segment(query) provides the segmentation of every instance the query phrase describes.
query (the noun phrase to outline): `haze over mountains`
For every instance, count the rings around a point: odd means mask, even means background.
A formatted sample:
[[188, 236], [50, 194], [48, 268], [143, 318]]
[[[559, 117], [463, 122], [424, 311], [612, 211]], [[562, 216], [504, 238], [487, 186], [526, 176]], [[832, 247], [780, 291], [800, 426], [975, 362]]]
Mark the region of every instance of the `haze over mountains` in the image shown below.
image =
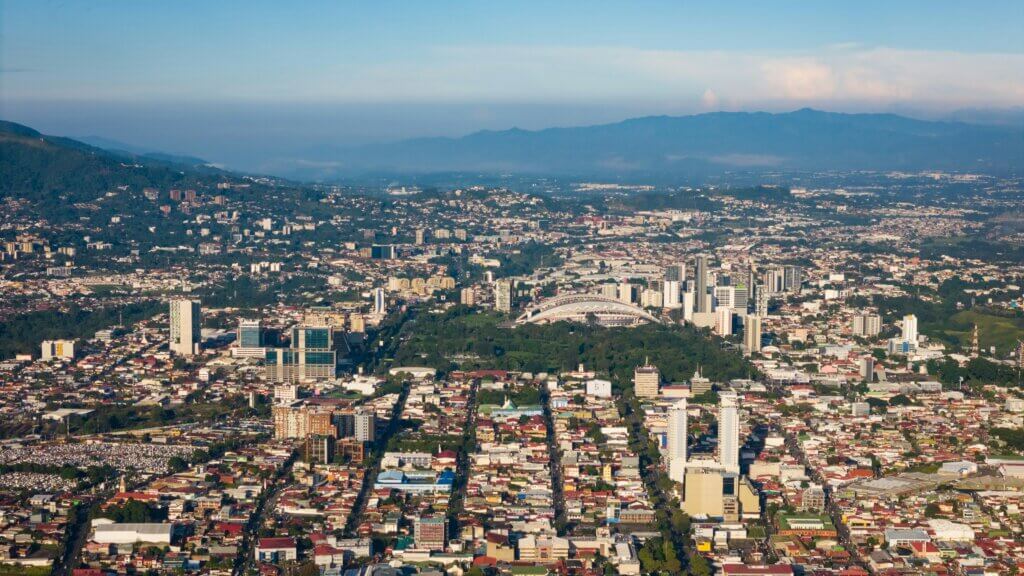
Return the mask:
[[[299, 180], [330, 181], [372, 175], [406, 175], [451, 172], [507, 173], [606, 178], [700, 178], [734, 171], [921, 170], [980, 171], [1006, 174], [1024, 169], [1024, 127], [918, 120], [891, 114], [845, 114], [803, 109], [787, 113], [718, 112], [688, 116], [650, 116], [595, 126], [525, 130], [482, 131], [456, 138], [422, 138], [356, 147], [320, 146], [297, 152], [293, 157], [272, 159], [272, 174]], [[199, 158], [156, 153], [99, 137], [83, 139], [97, 146], [136, 158], [142, 156], [181, 164], [203, 164]]]

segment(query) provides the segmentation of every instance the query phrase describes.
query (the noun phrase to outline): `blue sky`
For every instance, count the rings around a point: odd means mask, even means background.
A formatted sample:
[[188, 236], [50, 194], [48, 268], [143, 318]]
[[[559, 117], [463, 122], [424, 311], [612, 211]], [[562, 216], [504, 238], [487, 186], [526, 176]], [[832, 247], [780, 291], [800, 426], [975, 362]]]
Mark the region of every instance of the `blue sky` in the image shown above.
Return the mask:
[[274, 155], [299, 153], [302, 146], [339, 146], [420, 135], [455, 135], [483, 128], [538, 127], [603, 122], [644, 114], [679, 114], [718, 110], [787, 110], [806, 106], [845, 111], [886, 110], [936, 114], [961, 108], [1013, 108], [1024, 104], [1024, 2], [827, 2], [301, 2], [193, 2], [0, 0], [0, 117], [26, 122], [47, 132], [81, 136], [95, 134], [169, 151], [198, 153], [250, 168]]

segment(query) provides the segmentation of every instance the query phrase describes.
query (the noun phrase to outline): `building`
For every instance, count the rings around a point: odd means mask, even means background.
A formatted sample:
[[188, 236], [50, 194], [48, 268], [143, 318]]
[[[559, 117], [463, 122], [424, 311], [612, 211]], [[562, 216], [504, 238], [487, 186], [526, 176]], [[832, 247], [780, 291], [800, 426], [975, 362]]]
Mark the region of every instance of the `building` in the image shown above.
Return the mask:
[[738, 400], [735, 392], [725, 391], [720, 394], [718, 433], [718, 440], [719, 462], [725, 471], [731, 473], [739, 473], [740, 469], [739, 455], [740, 451], [740, 429], [738, 417]]
[[358, 442], [375, 442], [376, 422], [375, 414], [369, 413], [358, 413], [353, 416], [354, 433], [353, 435]]
[[731, 307], [719, 307], [714, 311], [715, 325], [715, 332], [721, 336], [728, 336], [732, 335], [733, 316]]
[[727, 308], [733, 308], [735, 301], [735, 288], [732, 286], [716, 286], [714, 289], [714, 304], [716, 308], [726, 307]]
[[821, 486], [813, 485], [802, 491], [801, 504], [801, 510], [805, 511], [820, 512], [825, 511], [826, 501], [825, 493]]
[[918, 322], [916, 316], [913, 314], [904, 315], [903, 321], [901, 338], [903, 342], [916, 344], [918, 337]]
[[754, 305], [754, 314], [763, 318], [768, 316], [769, 304], [769, 292], [763, 284], [754, 285], [753, 293]]
[[875, 367], [875, 359], [871, 356], [866, 356], [860, 359], [859, 372], [860, 375], [863, 380], [870, 383], [874, 381]]
[[687, 402], [685, 398], [676, 403], [669, 409], [668, 418], [667, 458], [670, 478], [674, 481], [681, 482], [685, 481], [688, 441], [688, 425]]
[[474, 306], [476, 301], [475, 289], [468, 287], [462, 289], [460, 293], [460, 304], [467, 306]]
[[288, 561], [293, 561], [297, 559], [297, 546], [294, 538], [286, 537], [274, 537], [272, 538], [260, 538], [256, 548], [256, 557], [258, 561], [263, 562], [277, 563]]
[[307, 405], [302, 402], [297, 402], [290, 405], [280, 405], [272, 407], [272, 416], [275, 428], [275, 439], [304, 439], [312, 435], [338, 437], [337, 428], [334, 422], [334, 413], [329, 409]]
[[692, 517], [721, 517], [724, 511], [723, 502], [723, 475], [721, 471], [707, 468], [695, 468], [686, 470], [684, 485], [683, 511]]
[[698, 313], [710, 312], [707, 304], [708, 280], [707, 257], [703, 255], [696, 256], [695, 277], [695, 304], [694, 311]]
[[511, 313], [513, 302], [513, 293], [514, 287], [512, 279], [502, 279], [495, 282], [495, 309], [500, 312]]
[[436, 550], [443, 551], [447, 543], [447, 525], [445, 517], [441, 515], [432, 515], [430, 516], [421, 516], [416, 518], [414, 524], [414, 535], [416, 548], [430, 550]]
[[378, 287], [374, 291], [374, 313], [379, 316], [382, 316], [386, 314], [386, 295], [383, 288]]
[[803, 271], [800, 266], [788, 265], [783, 268], [783, 276], [782, 274], [783, 284], [782, 288], [785, 292], [800, 293], [803, 280]]
[[636, 367], [634, 374], [634, 393], [639, 398], [655, 398], [659, 395], [660, 377], [660, 373], [656, 366], [650, 365]]
[[238, 357], [265, 357], [264, 338], [262, 327], [258, 320], [240, 320], [237, 330], [236, 346], [232, 351], [232, 355]]
[[663, 285], [663, 306], [666, 308], [675, 309], [681, 307], [681, 282], [678, 280], [666, 280]]
[[744, 341], [743, 345], [745, 353], [748, 355], [760, 352], [761, 348], [762, 332], [762, 318], [756, 315], [748, 315], [744, 317]]
[[170, 544], [173, 536], [174, 525], [170, 523], [99, 523], [94, 526], [92, 541], [102, 544], [132, 544], [137, 543]]
[[64, 359], [73, 359], [75, 355], [75, 342], [72, 340], [47, 340], [42, 342], [41, 347], [41, 359], [48, 360], [55, 358]]
[[370, 252], [370, 257], [373, 259], [392, 260], [397, 258], [397, 251], [395, 246], [391, 245], [372, 245]]
[[876, 314], [858, 314], [853, 317], [852, 324], [852, 332], [854, 336], [871, 337], [877, 336], [881, 330], [881, 317]]
[[186, 356], [194, 355], [199, 353], [201, 340], [201, 307], [199, 302], [185, 299], [171, 300], [169, 307], [170, 325], [170, 336], [169, 347], [171, 353]]

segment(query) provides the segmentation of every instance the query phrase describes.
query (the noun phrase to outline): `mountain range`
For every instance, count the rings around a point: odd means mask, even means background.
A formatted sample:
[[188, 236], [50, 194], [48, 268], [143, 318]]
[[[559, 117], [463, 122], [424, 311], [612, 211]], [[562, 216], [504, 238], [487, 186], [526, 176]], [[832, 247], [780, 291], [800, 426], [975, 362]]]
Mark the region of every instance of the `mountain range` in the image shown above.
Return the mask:
[[[321, 147], [302, 151], [289, 162], [275, 162], [275, 175], [297, 180], [334, 181], [370, 176], [415, 175], [453, 172], [500, 174], [506, 173], [603, 178], [696, 179], [733, 172], [824, 171], [919, 171], [926, 170], [971, 171], [1002, 174], [1024, 171], [1024, 126], [917, 120], [893, 114], [846, 114], [804, 109], [786, 113], [719, 112], [679, 117], [653, 116], [594, 126], [524, 130], [482, 131], [456, 138], [422, 138], [357, 147]], [[109, 161], [130, 161], [163, 168], [184, 168], [201, 172], [216, 171], [199, 158], [153, 152], [100, 137], [85, 138], [96, 146], [65, 138], [46, 136], [18, 124], [0, 122], [0, 142], [6, 147], [5, 162], [27, 159], [41, 171], [47, 158], [53, 171], [69, 163], [54, 161], [59, 150], [80, 165], [85, 158], [94, 164], [104, 148]], [[59, 175], [43, 173], [36, 180], [52, 180]], [[25, 143], [36, 147], [26, 155]]]
[[680, 117], [652, 116], [603, 125], [530, 131], [517, 129], [478, 132], [461, 138], [425, 138], [337, 151], [326, 155], [337, 161], [339, 174], [388, 171], [418, 173], [445, 171], [509, 172], [585, 176], [646, 175], [657, 176], [695, 175], [736, 171], [794, 170], [801, 171], [849, 170], [968, 170], [1008, 172], [1024, 169], [1024, 127], [1000, 126], [918, 120], [891, 114], [843, 114], [804, 109], [788, 113], [720, 112]]

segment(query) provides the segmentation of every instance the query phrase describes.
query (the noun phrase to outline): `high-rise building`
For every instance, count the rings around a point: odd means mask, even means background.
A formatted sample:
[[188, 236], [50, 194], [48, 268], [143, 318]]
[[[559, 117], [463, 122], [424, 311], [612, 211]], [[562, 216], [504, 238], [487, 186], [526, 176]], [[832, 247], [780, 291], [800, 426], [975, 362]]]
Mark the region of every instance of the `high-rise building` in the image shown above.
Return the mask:
[[75, 357], [75, 342], [72, 340], [48, 340], [41, 343], [41, 359], [48, 360], [55, 358], [64, 359], [71, 359]]
[[783, 287], [784, 291], [798, 293], [800, 292], [803, 280], [803, 271], [800, 266], [788, 265], [783, 268]]
[[763, 318], [768, 316], [769, 293], [764, 284], [758, 284], [754, 286], [754, 314]]
[[665, 271], [665, 280], [669, 281], [684, 282], [686, 279], [686, 267], [685, 263], [679, 263], [668, 266]]
[[237, 331], [237, 340], [239, 348], [260, 348], [264, 345], [262, 328], [259, 320], [240, 320]]
[[634, 393], [639, 398], [653, 398], [658, 396], [660, 383], [660, 373], [657, 367], [648, 364], [636, 368], [634, 374]]
[[738, 413], [738, 399], [734, 391], [722, 391], [720, 395], [719, 417], [718, 424], [718, 442], [719, 462], [725, 471], [731, 473], [740, 473], [740, 450], [739, 437], [740, 429]]
[[171, 354], [178, 354], [184, 356], [190, 356], [199, 353], [201, 338], [201, 307], [199, 302], [185, 299], [171, 300], [169, 307], [170, 323], [170, 337], [169, 346]]
[[417, 229], [415, 232], [415, 244], [421, 245], [425, 243], [425, 229]]
[[291, 348], [295, 349], [318, 350], [329, 350], [333, 349], [333, 329], [329, 326], [298, 326], [291, 329]]
[[744, 319], [744, 350], [748, 355], [760, 352], [761, 348], [762, 330], [762, 321], [760, 317], [756, 315], [747, 315]]
[[662, 308], [664, 304], [663, 293], [661, 290], [656, 290], [648, 288], [643, 290], [640, 297], [640, 306], [646, 308], [650, 307], [653, 308]]
[[618, 297], [618, 285], [613, 283], [609, 283], [601, 285], [601, 295], [608, 298], [617, 299]]
[[717, 308], [714, 313], [715, 319], [715, 330], [718, 335], [723, 336], [730, 336], [733, 332], [733, 318], [732, 309], [728, 307], [723, 306]]
[[877, 336], [881, 330], [881, 319], [879, 315], [875, 314], [858, 314], [853, 317], [852, 324], [852, 332], [854, 336], [872, 337]]
[[870, 356], [861, 357], [860, 363], [859, 372], [862, 379], [867, 382], [873, 382], [875, 369], [874, 364], [874, 357]]
[[374, 290], [374, 313], [379, 316], [386, 315], [386, 295], [384, 289], [379, 287]]
[[683, 292], [682, 299], [683, 318], [687, 321], [692, 321], [695, 307], [695, 300], [694, 293], [691, 291]]
[[474, 289], [471, 287], [466, 287], [461, 290], [460, 295], [460, 304], [467, 306], [474, 306], [475, 304], [476, 298]]
[[370, 251], [370, 255], [372, 259], [392, 260], [397, 258], [397, 251], [395, 246], [391, 245], [373, 245]]
[[734, 302], [735, 288], [732, 286], [716, 286], [714, 289], [714, 306], [717, 308], [721, 307], [734, 308]]
[[708, 283], [707, 257], [703, 255], [696, 256], [695, 275], [695, 312], [700, 313], [709, 312], [706, 296], [708, 291]]
[[358, 413], [354, 415], [354, 436], [357, 441], [364, 442], [375, 442], [376, 420], [374, 413]]
[[685, 478], [686, 461], [687, 457], [688, 429], [687, 402], [684, 398], [671, 407], [668, 414], [668, 432], [667, 436], [668, 450], [667, 459], [669, 467], [669, 475], [672, 480], [678, 482], [683, 482]]
[[681, 307], [681, 282], [677, 280], [666, 280], [663, 285], [663, 306], [666, 308], [675, 309]]
[[513, 297], [513, 290], [514, 288], [512, 279], [500, 279], [495, 282], [495, 310], [507, 313], [512, 311]]
[[631, 304], [635, 302], [635, 295], [634, 297], [635, 288], [630, 282], [623, 282], [618, 285], [618, 300], [627, 304]]
[[918, 339], [918, 322], [916, 316], [913, 314], [904, 315], [902, 330], [902, 341], [916, 344]]
[[439, 515], [420, 516], [415, 519], [414, 526], [414, 538], [416, 548], [427, 550], [444, 550], [447, 543], [447, 526], [445, 516]]

